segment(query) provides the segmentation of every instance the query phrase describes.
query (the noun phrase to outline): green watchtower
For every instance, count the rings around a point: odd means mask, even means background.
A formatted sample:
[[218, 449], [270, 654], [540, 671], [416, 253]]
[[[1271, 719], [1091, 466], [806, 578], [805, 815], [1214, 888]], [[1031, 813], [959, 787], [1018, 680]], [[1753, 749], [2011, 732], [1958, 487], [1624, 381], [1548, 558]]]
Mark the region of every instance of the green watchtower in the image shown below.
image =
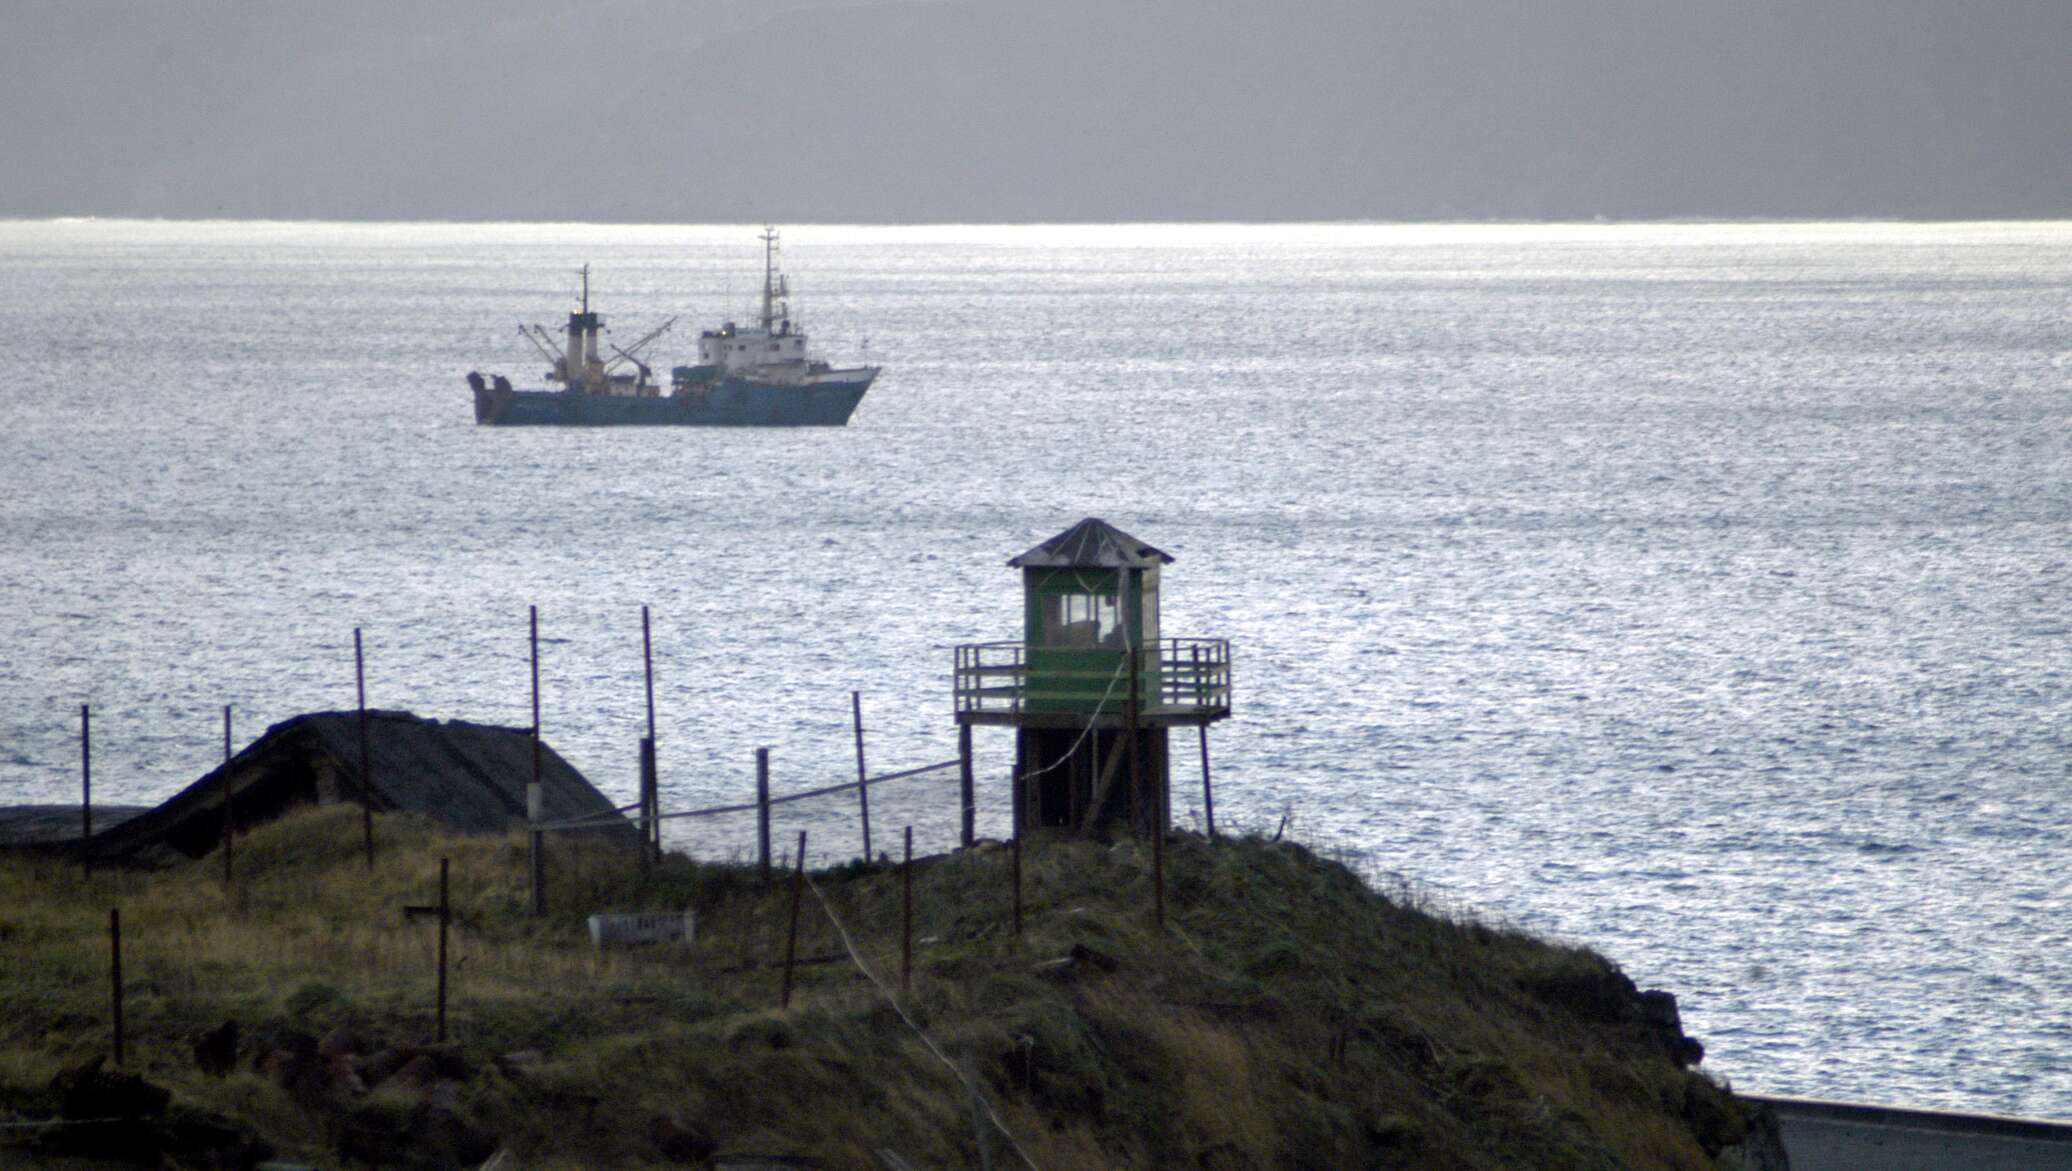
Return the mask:
[[1015, 824], [1095, 833], [1121, 823], [1141, 834], [1170, 827], [1168, 729], [1176, 725], [1202, 727], [1206, 769], [1206, 725], [1230, 715], [1230, 653], [1226, 639], [1162, 638], [1159, 623], [1160, 570], [1172, 557], [1097, 518], [1088, 518], [1007, 563], [1024, 574], [1024, 628], [1022, 641], [962, 645], [956, 649], [956, 714], [960, 726], [1001, 725], [1016, 727]]

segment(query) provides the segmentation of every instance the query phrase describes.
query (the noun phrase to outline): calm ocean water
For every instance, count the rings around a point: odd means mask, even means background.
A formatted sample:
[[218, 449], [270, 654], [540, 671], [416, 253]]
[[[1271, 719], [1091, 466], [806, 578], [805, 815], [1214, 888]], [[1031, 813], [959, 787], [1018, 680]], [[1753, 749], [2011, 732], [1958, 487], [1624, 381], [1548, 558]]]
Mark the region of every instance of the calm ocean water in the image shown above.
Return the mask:
[[[1238, 716], [1213, 734], [1220, 825], [1293, 831], [1429, 888], [1434, 899], [1609, 953], [1644, 985], [1673, 989], [1713, 1068], [1743, 1088], [2072, 1118], [2072, 224], [795, 228], [785, 238], [802, 316], [833, 354], [888, 364], [851, 426], [838, 431], [477, 430], [462, 376], [475, 367], [539, 381], [517, 323], [557, 324], [589, 262], [598, 306], [622, 343], [676, 312], [695, 330], [744, 305], [760, 275], [752, 227], [0, 223], [0, 751], [0, 803], [76, 800], [78, 704], [93, 704], [96, 799], [156, 801], [220, 759], [220, 705], [234, 704], [241, 743], [293, 713], [353, 705], [352, 628], [366, 628], [370, 704], [521, 726], [528, 721], [526, 605], [541, 607], [546, 737], [609, 793], [630, 801], [643, 719], [639, 606], [653, 607], [663, 791], [672, 809], [739, 800], [752, 789], [754, 747], [771, 745], [780, 792], [851, 776], [848, 691], [862, 690], [873, 772], [952, 758], [951, 645], [1017, 634], [1020, 585], [1004, 560], [1088, 514], [1169, 550], [1164, 631], [1234, 640]], [[881, 842], [912, 821], [924, 849], [950, 843], [955, 787], [924, 779], [873, 798]], [[1008, 737], [980, 731], [982, 829], [1002, 830]], [[788, 807], [823, 850], [857, 850], [848, 800]], [[674, 844], [725, 856], [748, 849], [752, 824], [674, 823]]]

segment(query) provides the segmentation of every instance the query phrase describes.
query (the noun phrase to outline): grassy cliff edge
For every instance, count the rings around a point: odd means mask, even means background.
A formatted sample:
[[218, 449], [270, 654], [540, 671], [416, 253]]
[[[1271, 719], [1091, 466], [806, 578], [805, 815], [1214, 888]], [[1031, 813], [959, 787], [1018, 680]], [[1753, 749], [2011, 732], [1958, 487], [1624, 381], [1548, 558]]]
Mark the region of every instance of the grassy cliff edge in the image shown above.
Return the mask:
[[[171, 1092], [171, 1114], [218, 1138], [154, 1153], [182, 1165], [254, 1160], [264, 1148], [323, 1166], [468, 1166], [502, 1149], [513, 1168], [703, 1165], [738, 1151], [808, 1157], [827, 1167], [1023, 1165], [1068, 1168], [1700, 1168], [1740, 1166], [1749, 1114], [1727, 1089], [1685, 1067], [1698, 1050], [1677, 1028], [1673, 999], [1644, 993], [1597, 954], [1426, 911], [1369, 888], [1349, 869], [1292, 843], [1176, 836], [1167, 852], [1166, 931], [1152, 923], [1151, 857], [1143, 844], [1037, 839], [1023, 851], [1024, 931], [1014, 935], [1009, 851], [989, 845], [915, 863], [912, 993], [900, 996], [901, 878], [896, 867], [855, 865], [812, 874], [799, 911], [797, 987], [788, 1010], [778, 1007], [792, 891], [787, 872], [766, 888], [752, 869], [668, 858], [644, 881], [627, 852], [559, 845], [550, 852], [550, 915], [527, 916], [523, 838], [455, 838], [416, 818], [381, 818], [374, 871], [361, 858], [357, 810], [308, 811], [238, 840], [236, 881], [226, 886], [214, 857], [169, 871], [82, 875], [54, 861], [0, 858], [0, 1122], [0, 1151], [106, 1151], [119, 1124], [29, 1128], [66, 1107], [52, 1080], [109, 1048], [108, 907], [122, 906], [128, 1070]], [[696, 910], [697, 943], [598, 952], [581, 922], [594, 910]], [[440, 858], [452, 859], [450, 1046], [432, 1046], [436, 924], [400, 908], [434, 902]], [[230, 1069], [208, 1073], [205, 1036], [237, 1021]]]

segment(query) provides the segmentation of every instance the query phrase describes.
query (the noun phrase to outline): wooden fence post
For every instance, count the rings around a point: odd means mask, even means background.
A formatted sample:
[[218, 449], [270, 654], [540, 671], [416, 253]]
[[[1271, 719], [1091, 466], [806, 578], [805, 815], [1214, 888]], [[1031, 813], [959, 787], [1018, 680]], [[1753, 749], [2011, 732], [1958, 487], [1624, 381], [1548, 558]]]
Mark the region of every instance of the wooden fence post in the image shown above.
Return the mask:
[[364, 662], [361, 628], [355, 627], [354, 636], [360, 776], [359, 780], [362, 799], [364, 852], [367, 870], [372, 871], [374, 863], [371, 769], [364, 677]]
[[865, 759], [864, 736], [860, 702], [860, 691], [852, 690], [852, 708], [857, 768], [863, 859], [867, 865], [871, 860], [872, 854], [868, 794], [868, 782]]
[[646, 813], [647, 835], [642, 849], [650, 865], [660, 862], [661, 846], [658, 770], [656, 748], [656, 725], [650, 618], [649, 608], [645, 603], [642, 607], [642, 628], [645, 693], [648, 734], [643, 752], [645, 787], [643, 795], [649, 801]]
[[786, 946], [780, 1007], [788, 1009], [793, 987], [793, 974], [796, 951], [798, 921], [803, 889], [807, 834], [802, 830], [799, 835], [797, 860], [790, 909], [790, 920]]
[[233, 758], [232, 741], [231, 706], [226, 704], [223, 709], [223, 722], [225, 761], [222, 791], [223, 813], [222, 843], [223, 863], [223, 880], [227, 886], [233, 881], [233, 857], [235, 824], [234, 805], [234, 795], [230, 764]]
[[532, 771], [527, 790], [528, 841], [529, 845], [528, 864], [530, 891], [530, 913], [535, 917], [546, 913], [544, 878], [543, 832], [539, 828], [543, 815], [543, 792], [541, 776], [542, 750], [540, 736], [540, 703], [537, 605], [530, 605], [529, 610], [529, 630], [532, 718], [531, 735]]
[[92, 872], [91, 844], [92, 832], [90, 746], [90, 705], [82, 704], [80, 709], [81, 717], [82, 822], [81, 853], [83, 872], [90, 879]]
[[758, 829], [758, 849], [761, 881], [767, 886], [772, 879], [771, 833], [771, 808], [769, 786], [769, 748], [761, 747], [756, 750]]

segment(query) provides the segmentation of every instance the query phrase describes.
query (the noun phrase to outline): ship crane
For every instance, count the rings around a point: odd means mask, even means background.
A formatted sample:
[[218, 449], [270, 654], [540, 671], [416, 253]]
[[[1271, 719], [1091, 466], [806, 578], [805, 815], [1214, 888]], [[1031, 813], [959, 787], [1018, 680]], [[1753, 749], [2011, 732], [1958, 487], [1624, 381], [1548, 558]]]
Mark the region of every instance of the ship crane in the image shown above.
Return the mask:
[[[561, 356], [555, 352], [551, 344], [551, 338], [542, 327], [535, 325], [529, 327], [521, 325], [518, 330], [553, 367], [561, 361]], [[539, 336], [535, 336], [534, 331], [538, 331]]]
[[637, 356], [639, 352], [669, 331], [680, 318], [673, 316], [627, 347], [622, 348], [614, 344], [607, 343], [612, 350], [619, 354], [620, 358], [607, 366], [607, 372], [618, 365], [620, 361], [631, 361], [640, 369], [643, 382], [651, 372], [648, 366]]

